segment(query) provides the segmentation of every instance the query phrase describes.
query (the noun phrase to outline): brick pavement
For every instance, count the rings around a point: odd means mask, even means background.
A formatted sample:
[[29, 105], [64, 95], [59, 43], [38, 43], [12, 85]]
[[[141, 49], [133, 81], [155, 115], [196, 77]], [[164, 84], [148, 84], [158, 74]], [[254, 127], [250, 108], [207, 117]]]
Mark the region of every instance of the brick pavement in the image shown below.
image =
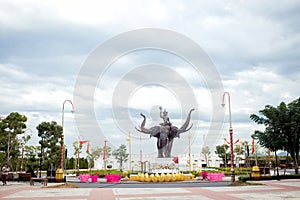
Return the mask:
[[[52, 200], [180, 200], [195, 200], [204, 199], [202, 200], [218, 199], [227, 200], [225, 199], [236, 200], [242, 200], [240, 199], [251, 200], [270, 199], [275, 200], [291, 198], [300, 199], [300, 179], [294, 180], [268, 181], [260, 181], [263, 185], [250, 186], [218, 187], [206, 187], [184, 188], [46, 188], [41, 185], [37, 184], [34, 186], [29, 186], [29, 183], [17, 183], [9, 182], [7, 186], [0, 186], [0, 199], [11, 200], [31, 199], [42, 200], [47, 199]], [[53, 184], [49, 184], [50, 187]]]

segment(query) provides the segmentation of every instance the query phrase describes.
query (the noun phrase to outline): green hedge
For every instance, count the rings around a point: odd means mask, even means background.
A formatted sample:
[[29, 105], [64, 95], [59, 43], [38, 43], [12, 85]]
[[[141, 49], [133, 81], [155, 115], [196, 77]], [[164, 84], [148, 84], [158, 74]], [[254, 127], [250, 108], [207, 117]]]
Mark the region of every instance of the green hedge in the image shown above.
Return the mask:
[[[260, 175], [259, 180], [271, 180], [286, 179], [300, 179], [300, 175], [299, 174], [297, 175], [282, 175], [276, 176], [278, 175], [270, 176], [261, 176]], [[239, 176], [239, 181], [244, 182], [252, 180], [254, 180], [252, 176]]]
[[[242, 167], [244, 168], [235, 168], [235, 175], [249, 175], [252, 171], [252, 169], [250, 168], [246, 168]], [[222, 172], [226, 175], [224, 176], [230, 176], [231, 174], [231, 168], [229, 167], [225, 168], [214, 168], [217, 169], [217, 170]]]
[[79, 175], [80, 174], [84, 174], [97, 175], [101, 178], [105, 177], [105, 175], [110, 174], [118, 174], [122, 175], [123, 178], [123, 173], [119, 170], [114, 169], [110, 170], [87, 170], [83, 171], [81, 170], [80, 169], [79, 174], [78, 174], [76, 170], [76, 174]]

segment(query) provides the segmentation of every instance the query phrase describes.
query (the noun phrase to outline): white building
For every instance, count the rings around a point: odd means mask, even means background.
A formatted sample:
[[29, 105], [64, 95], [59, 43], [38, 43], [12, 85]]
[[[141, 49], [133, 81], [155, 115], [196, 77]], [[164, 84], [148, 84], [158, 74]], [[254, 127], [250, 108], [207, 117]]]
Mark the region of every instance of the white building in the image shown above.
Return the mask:
[[[208, 163], [206, 163], [205, 159], [203, 154], [191, 154], [190, 156], [187, 154], [179, 154], [178, 157], [178, 163], [174, 163], [172, 158], [168, 159], [170, 163], [170, 164], [167, 165], [173, 165], [178, 169], [181, 171], [190, 170], [200, 170], [200, 168], [205, 167], [220, 167], [220, 165], [224, 163], [223, 162], [221, 158], [220, 158], [216, 155], [209, 155], [208, 160], [207, 158]], [[161, 161], [158, 161], [156, 152], [152, 154], [150, 154], [142, 155], [142, 157], [138, 154], [132, 154], [131, 157], [131, 164], [130, 166], [129, 157], [127, 162], [123, 163], [123, 170], [129, 170], [130, 168], [131, 167], [132, 171], [140, 171], [142, 170], [141, 161], [143, 164], [143, 170], [145, 171], [149, 171], [149, 169], [152, 169], [161, 163]], [[111, 156], [107, 161], [106, 165], [112, 165], [113, 170], [114, 169], [119, 169], [119, 163], [115, 160], [113, 156]], [[95, 161], [95, 164], [94, 169], [103, 169], [104, 161], [101, 159]], [[189, 160], [191, 160], [191, 165], [189, 165]], [[166, 164], [165, 162], [162, 163]]]

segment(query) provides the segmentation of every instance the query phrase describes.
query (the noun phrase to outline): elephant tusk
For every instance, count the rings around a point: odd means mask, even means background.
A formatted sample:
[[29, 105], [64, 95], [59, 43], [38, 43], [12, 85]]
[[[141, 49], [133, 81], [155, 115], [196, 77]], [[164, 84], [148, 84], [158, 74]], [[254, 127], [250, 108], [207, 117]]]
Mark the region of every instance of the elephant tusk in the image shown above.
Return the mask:
[[176, 136], [179, 137], [179, 134], [182, 133], [189, 131], [193, 126], [193, 124], [191, 124], [191, 125], [188, 129], [184, 130], [178, 130], [178, 132]]
[[139, 129], [135, 127], [135, 128], [137, 131], [141, 132], [143, 131]]
[[191, 124], [191, 125], [185, 132], [190, 130], [193, 126], [193, 124]]

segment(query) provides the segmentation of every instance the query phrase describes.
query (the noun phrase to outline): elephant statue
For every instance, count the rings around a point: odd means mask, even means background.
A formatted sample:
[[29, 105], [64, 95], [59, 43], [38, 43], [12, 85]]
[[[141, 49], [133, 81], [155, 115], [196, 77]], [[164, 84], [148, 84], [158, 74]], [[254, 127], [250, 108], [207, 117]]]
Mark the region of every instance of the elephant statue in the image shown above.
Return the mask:
[[169, 120], [168, 113], [165, 109], [163, 113], [161, 106], [160, 109], [160, 116], [163, 120], [163, 123], [160, 123], [160, 126], [155, 126], [148, 129], [144, 127], [146, 123], [146, 118], [144, 114], [140, 114], [143, 118], [143, 120], [139, 129], [135, 127], [137, 131], [150, 135], [150, 137], [156, 137], [157, 139], [158, 158], [162, 158], [166, 157], [167, 158], [171, 157], [171, 152], [173, 144], [173, 141], [175, 137], [180, 137], [180, 133], [183, 133], [189, 131], [192, 127], [192, 125], [188, 128], [190, 122], [192, 110], [193, 111], [196, 109], [191, 109], [188, 114], [187, 118], [184, 124], [179, 128], [175, 126], [173, 126]]

